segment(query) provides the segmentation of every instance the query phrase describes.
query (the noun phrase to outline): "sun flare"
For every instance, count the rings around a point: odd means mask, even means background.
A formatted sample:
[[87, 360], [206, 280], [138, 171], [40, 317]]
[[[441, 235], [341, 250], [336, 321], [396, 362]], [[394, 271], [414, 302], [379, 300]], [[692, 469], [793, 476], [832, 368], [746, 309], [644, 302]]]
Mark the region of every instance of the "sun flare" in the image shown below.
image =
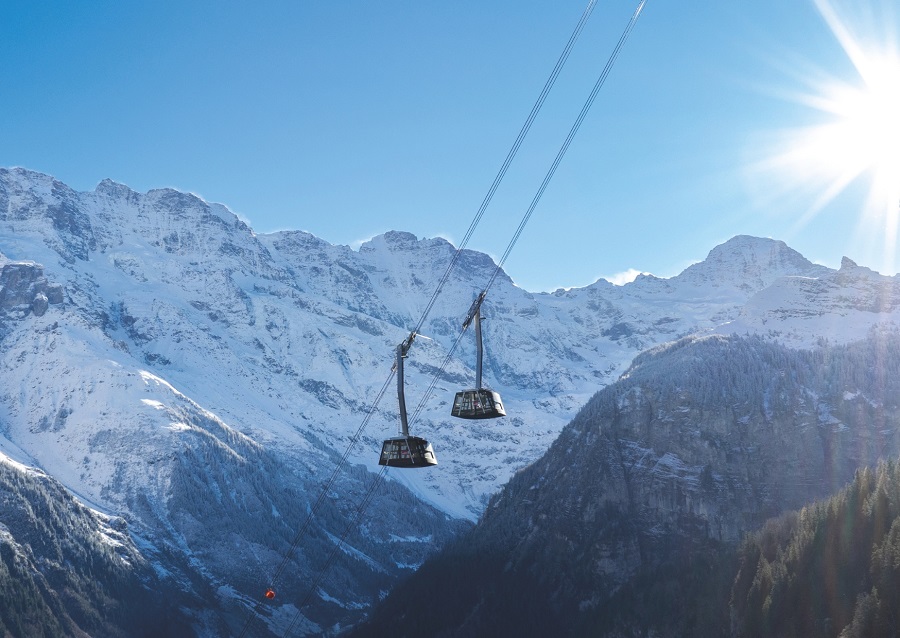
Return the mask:
[[[852, 183], [859, 179], [866, 179], [869, 185], [868, 200], [859, 222], [869, 233], [881, 237], [885, 268], [894, 269], [900, 206], [900, 51], [897, 47], [898, 32], [880, 38], [875, 34], [851, 29], [848, 20], [837, 12], [833, 0], [814, 0], [817, 8], [855, 69], [857, 76], [849, 80], [827, 75], [809, 81], [809, 91], [795, 97], [796, 101], [813, 109], [817, 122], [809, 126], [784, 132], [780, 137], [777, 150], [767, 160], [768, 167], [784, 173], [783, 177], [815, 193], [813, 203], [798, 222], [798, 227], [804, 226]], [[890, 28], [890, 21], [882, 21], [881, 28]]]
[[820, 109], [833, 115], [835, 120], [807, 131], [805, 145], [836, 173], [854, 177], [867, 170], [882, 176], [900, 175], [900, 66], [895, 61], [888, 60], [880, 64], [870, 63], [864, 87], [840, 85], [831, 88], [820, 102]]

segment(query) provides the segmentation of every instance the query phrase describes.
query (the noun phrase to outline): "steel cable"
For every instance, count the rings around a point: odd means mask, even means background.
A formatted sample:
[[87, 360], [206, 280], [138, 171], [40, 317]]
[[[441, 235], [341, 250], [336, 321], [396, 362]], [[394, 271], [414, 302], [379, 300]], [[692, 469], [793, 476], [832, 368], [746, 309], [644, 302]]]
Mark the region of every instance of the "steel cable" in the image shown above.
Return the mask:
[[434, 292], [412, 333], [419, 333], [445, 284], [478, 225], [518, 151], [543, 105], [546, 98], [556, 81], [557, 77], [567, 61], [573, 47], [584, 27], [594, 8], [596, 0], [590, 0], [542, 89], [518, 135], [493, 181], [478, 210]]
[[[539, 187], [502, 256], [498, 262], [481, 294], [481, 298], [486, 297], [521, 235], [565, 155], [616, 61], [622, 48], [641, 14], [647, 0], [640, 0], [636, 8], [602, 71], [594, 85], [593, 88]], [[421, 413], [440, 376], [444, 373], [445, 369], [468, 327], [468, 322], [464, 322], [463, 327], [440, 367], [433, 376], [431, 383], [414, 411], [411, 423]]]

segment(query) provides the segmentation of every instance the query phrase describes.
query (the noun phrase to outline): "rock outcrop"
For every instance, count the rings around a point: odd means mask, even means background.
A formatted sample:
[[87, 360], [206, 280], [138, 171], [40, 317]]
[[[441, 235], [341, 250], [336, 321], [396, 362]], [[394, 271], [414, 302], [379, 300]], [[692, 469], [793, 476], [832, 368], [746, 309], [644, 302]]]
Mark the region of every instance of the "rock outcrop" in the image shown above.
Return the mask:
[[4, 264], [0, 270], [0, 311], [15, 311], [24, 316], [30, 312], [37, 316], [42, 316], [47, 310], [50, 304], [61, 304], [64, 299], [64, 290], [60, 284], [51, 284], [44, 274], [43, 266], [29, 262], [9, 262]]

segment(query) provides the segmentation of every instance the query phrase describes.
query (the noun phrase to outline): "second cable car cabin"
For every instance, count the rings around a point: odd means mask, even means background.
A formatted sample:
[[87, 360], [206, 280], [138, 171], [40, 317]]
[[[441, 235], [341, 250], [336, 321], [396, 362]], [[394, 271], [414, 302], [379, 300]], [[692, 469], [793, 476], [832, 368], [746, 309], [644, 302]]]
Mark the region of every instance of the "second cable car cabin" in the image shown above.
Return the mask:
[[438, 464], [431, 444], [423, 438], [412, 436], [399, 436], [384, 441], [380, 458], [379, 464], [393, 467], [410, 468], [420, 468]]
[[482, 387], [482, 369], [483, 349], [481, 327], [480, 306], [486, 294], [482, 292], [473, 304], [473, 307], [463, 325], [464, 330], [472, 320], [475, 326], [477, 358], [476, 363], [476, 384], [474, 389], [460, 391], [456, 393], [450, 416], [466, 419], [488, 419], [502, 417], [506, 415], [499, 393]]
[[456, 393], [450, 416], [467, 419], [487, 419], [501, 417], [506, 415], [499, 393], [484, 388], [480, 389], [466, 390]]
[[404, 389], [403, 360], [412, 341], [412, 336], [398, 346], [397, 351], [396, 369], [398, 384], [398, 395], [402, 435], [384, 440], [378, 464], [391, 467], [408, 468], [422, 468], [437, 465], [435, 453], [430, 443], [425, 439], [409, 435]]

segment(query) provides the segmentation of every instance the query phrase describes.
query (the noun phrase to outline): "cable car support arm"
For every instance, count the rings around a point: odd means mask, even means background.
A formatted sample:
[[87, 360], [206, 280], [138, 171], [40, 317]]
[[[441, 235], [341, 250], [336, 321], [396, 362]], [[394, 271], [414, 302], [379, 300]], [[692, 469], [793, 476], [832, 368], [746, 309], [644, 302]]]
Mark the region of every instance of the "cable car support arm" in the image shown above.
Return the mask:
[[483, 345], [481, 329], [481, 323], [480, 308], [487, 294], [487, 290], [483, 290], [473, 303], [462, 326], [464, 332], [470, 324], [474, 322], [476, 338], [476, 348], [477, 352], [476, 367], [476, 379], [475, 390], [482, 390], [482, 375]]
[[397, 380], [397, 386], [399, 405], [399, 411], [401, 422], [402, 436], [409, 437], [407, 412], [405, 403], [404, 384], [404, 360], [415, 336], [415, 331], [406, 340], [397, 346], [396, 353], [396, 360], [395, 364]]

